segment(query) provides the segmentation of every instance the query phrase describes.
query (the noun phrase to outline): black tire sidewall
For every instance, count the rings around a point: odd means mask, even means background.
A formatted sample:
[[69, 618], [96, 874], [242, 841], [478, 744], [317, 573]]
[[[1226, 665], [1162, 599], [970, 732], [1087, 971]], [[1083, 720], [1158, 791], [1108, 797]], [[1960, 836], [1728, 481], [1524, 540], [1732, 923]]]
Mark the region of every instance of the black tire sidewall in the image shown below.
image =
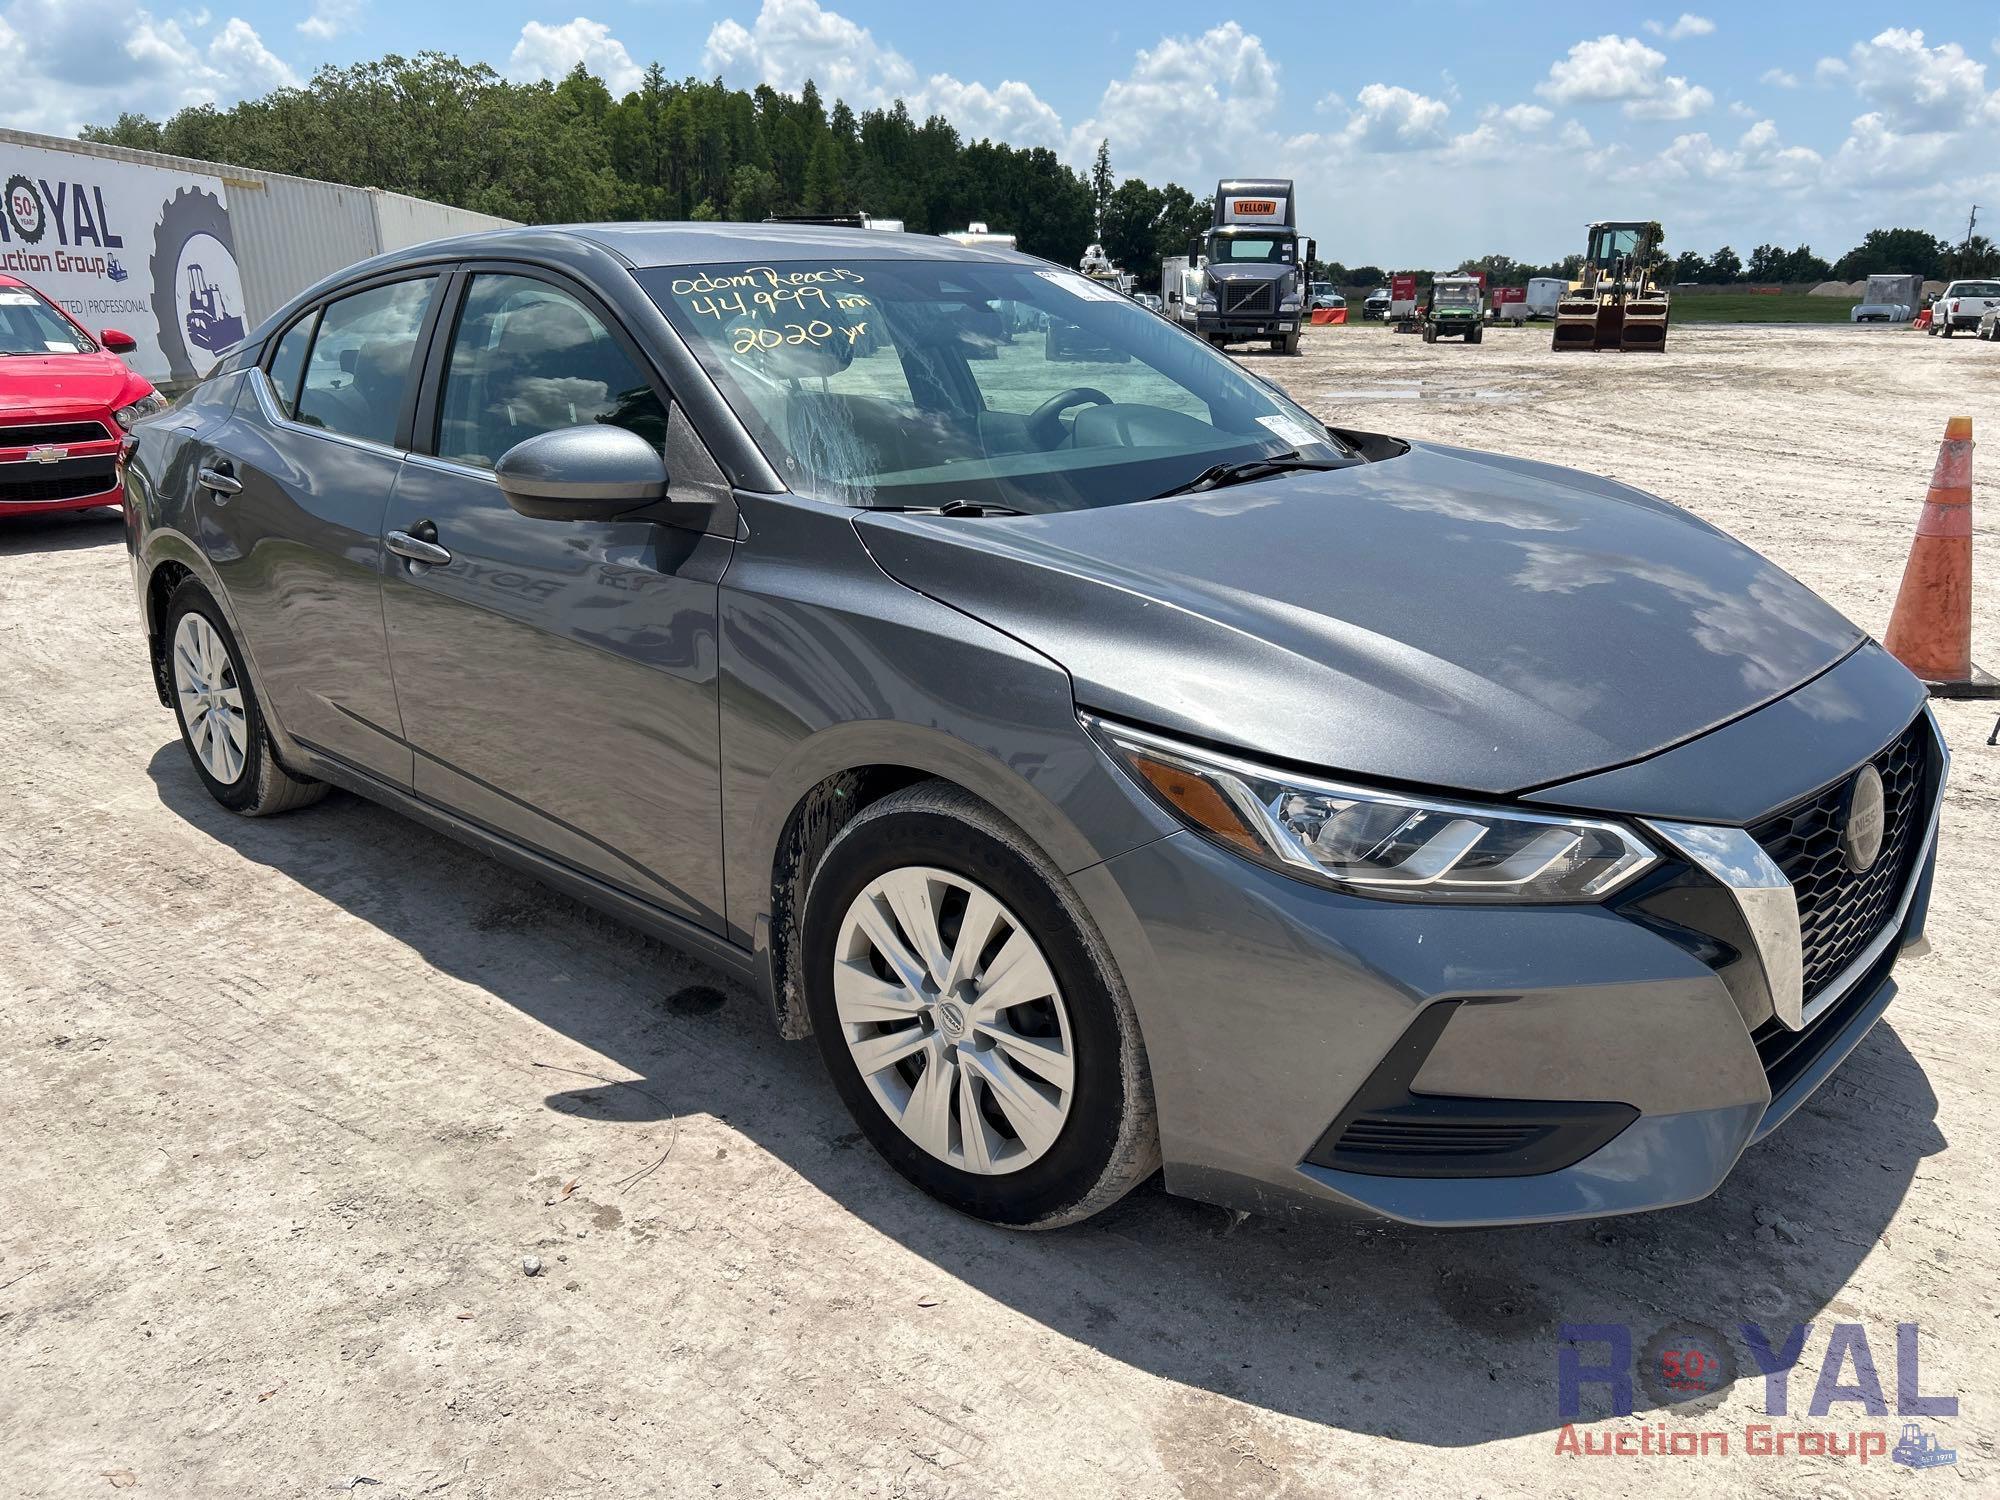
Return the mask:
[[[1029, 1226], [1072, 1208], [1103, 1179], [1117, 1145], [1129, 1081], [1123, 1076], [1120, 1030], [1113, 1000], [1077, 924], [1041, 873], [999, 839], [947, 813], [909, 809], [863, 819], [835, 840], [814, 880], [807, 903], [801, 952], [806, 998], [816, 1040], [835, 1087], [876, 1150], [906, 1179], [956, 1209], [987, 1221]], [[1075, 1065], [1075, 1084], [1068, 1118], [1054, 1146], [1041, 1159], [1012, 1173], [987, 1177], [962, 1171], [932, 1156], [902, 1132], [868, 1089], [850, 1055], [833, 1001], [834, 949], [842, 917], [867, 884], [890, 869], [926, 865], [962, 876], [984, 887], [1025, 924], [1051, 966], [1066, 1010]]]
[[258, 803], [263, 776], [266, 739], [260, 707], [238, 644], [214, 599], [198, 584], [184, 583], [171, 598], [164, 627], [164, 648], [167, 655], [169, 679], [173, 684], [172, 656], [175, 636], [182, 619], [189, 614], [199, 614], [216, 631], [228, 654], [235, 681], [244, 698], [246, 746], [244, 770], [234, 783], [221, 783], [205, 768], [194, 746], [181, 707], [177, 686], [170, 694], [172, 707], [190, 763], [212, 797], [231, 811], [242, 811]]

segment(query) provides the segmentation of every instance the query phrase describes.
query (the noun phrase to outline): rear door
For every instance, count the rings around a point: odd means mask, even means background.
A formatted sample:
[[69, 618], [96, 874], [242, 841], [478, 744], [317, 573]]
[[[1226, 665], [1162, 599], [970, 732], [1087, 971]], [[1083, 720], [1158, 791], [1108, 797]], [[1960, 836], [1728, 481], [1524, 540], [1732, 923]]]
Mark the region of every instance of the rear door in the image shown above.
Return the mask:
[[364, 284], [311, 309], [285, 329], [249, 381], [211, 466], [222, 487], [200, 490], [201, 542], [228, 594], [257, 683], [288, 732], [307, 747], [337, 757], [403, 789], [411, 783], [411, 765], [390, 671], [382, 613], [382, 531], [413, 418], [420, 364], [445, 278], [434, 272]]
[[389, 512], [387, 531], [442, 549], [448, 561], [389, 555], [383, 607], [403, 724], [415, 751], [414, 784], [419, 794], [626, 891], [718, 931], [721, 926], [719, 719], [715, 632], [718, 587], [733, 539], [644, 522], [565, 522], [527, 519], [509, 508], [491, 471], [508, 447], [545, 431], [596, 422], [625, 426], [666, 449], [672, 487], [720, 485], [721, 477], [638, 348], [586, 289], [537, 269], [489, 264], [462, 275], [430, 365], [420, 433]]

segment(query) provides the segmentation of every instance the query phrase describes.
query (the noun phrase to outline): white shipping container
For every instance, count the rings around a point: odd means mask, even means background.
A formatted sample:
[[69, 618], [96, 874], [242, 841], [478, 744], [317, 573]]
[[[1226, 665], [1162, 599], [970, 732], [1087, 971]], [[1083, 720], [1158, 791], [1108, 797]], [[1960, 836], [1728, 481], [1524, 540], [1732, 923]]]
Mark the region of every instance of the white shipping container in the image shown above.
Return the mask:
[[0, 269], [18, 275], [70, 309], [89, 328], [118, 327], [140, 343], [127, 362], [158, 385], [177, 386], [204, 376], [230, 344], [317, 280], [373, 255], [440, 238], [510, 225], [514, 222], [391, 192], [0, 128]]

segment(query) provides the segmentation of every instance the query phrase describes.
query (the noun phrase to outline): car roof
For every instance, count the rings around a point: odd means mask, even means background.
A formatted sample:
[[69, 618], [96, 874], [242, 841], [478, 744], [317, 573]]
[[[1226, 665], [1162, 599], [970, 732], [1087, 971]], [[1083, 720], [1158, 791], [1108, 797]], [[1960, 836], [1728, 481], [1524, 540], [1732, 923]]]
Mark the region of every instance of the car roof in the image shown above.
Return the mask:
[[427, 257], [443, 253], [466, 256], [531, 250], [537, 244], [581, 241], [609, 252], [636, 268], [723, 262], [833, 257], [879, 260], [947, 260], [1043, 264], [1042, 259], [998, 246], [964, 246], [938, 236], [832, 226], [787, 224], [632, 222], [539, 226], [492, 230], [412, 247], [409, 255]]

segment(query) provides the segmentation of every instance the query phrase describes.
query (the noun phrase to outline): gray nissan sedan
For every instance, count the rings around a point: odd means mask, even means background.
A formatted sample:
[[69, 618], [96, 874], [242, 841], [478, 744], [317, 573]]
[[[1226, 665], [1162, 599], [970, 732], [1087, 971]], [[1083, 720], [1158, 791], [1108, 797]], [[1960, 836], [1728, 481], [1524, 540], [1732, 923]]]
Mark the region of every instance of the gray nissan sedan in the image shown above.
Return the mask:
[[812, 1038], [858, 1126], [897, 1172], [955, 1209], [1013, 1227], [1061, 1226], [1100, 1211], [1162, 1167], [1169, 1190], [1251, 1211], [1341, 1210], [1436, 1226], [1555, 1220], [1659, 1208], [1704, 1196], [1839, 1065], [1891, 1003], [1898, 954], [1921, 945], [1947, 755], [1918, 682], [1832, 607], [1714, 527], [1629, 486], [1544, 464], [1333, 427], [1129, 298], [1035, 258], [922, 237], [782, 226], [640, 225], [512, 230], [429, 244], [354, 266], [296, 298], [175, 406], [134, 430], [122, 461], [134, 578], [161, 700], [176, 712], [195, 775], [224, 807], [255, 817], [347, 788], [485, 850], [718, 965], [765, 999], [785, 1037]]

